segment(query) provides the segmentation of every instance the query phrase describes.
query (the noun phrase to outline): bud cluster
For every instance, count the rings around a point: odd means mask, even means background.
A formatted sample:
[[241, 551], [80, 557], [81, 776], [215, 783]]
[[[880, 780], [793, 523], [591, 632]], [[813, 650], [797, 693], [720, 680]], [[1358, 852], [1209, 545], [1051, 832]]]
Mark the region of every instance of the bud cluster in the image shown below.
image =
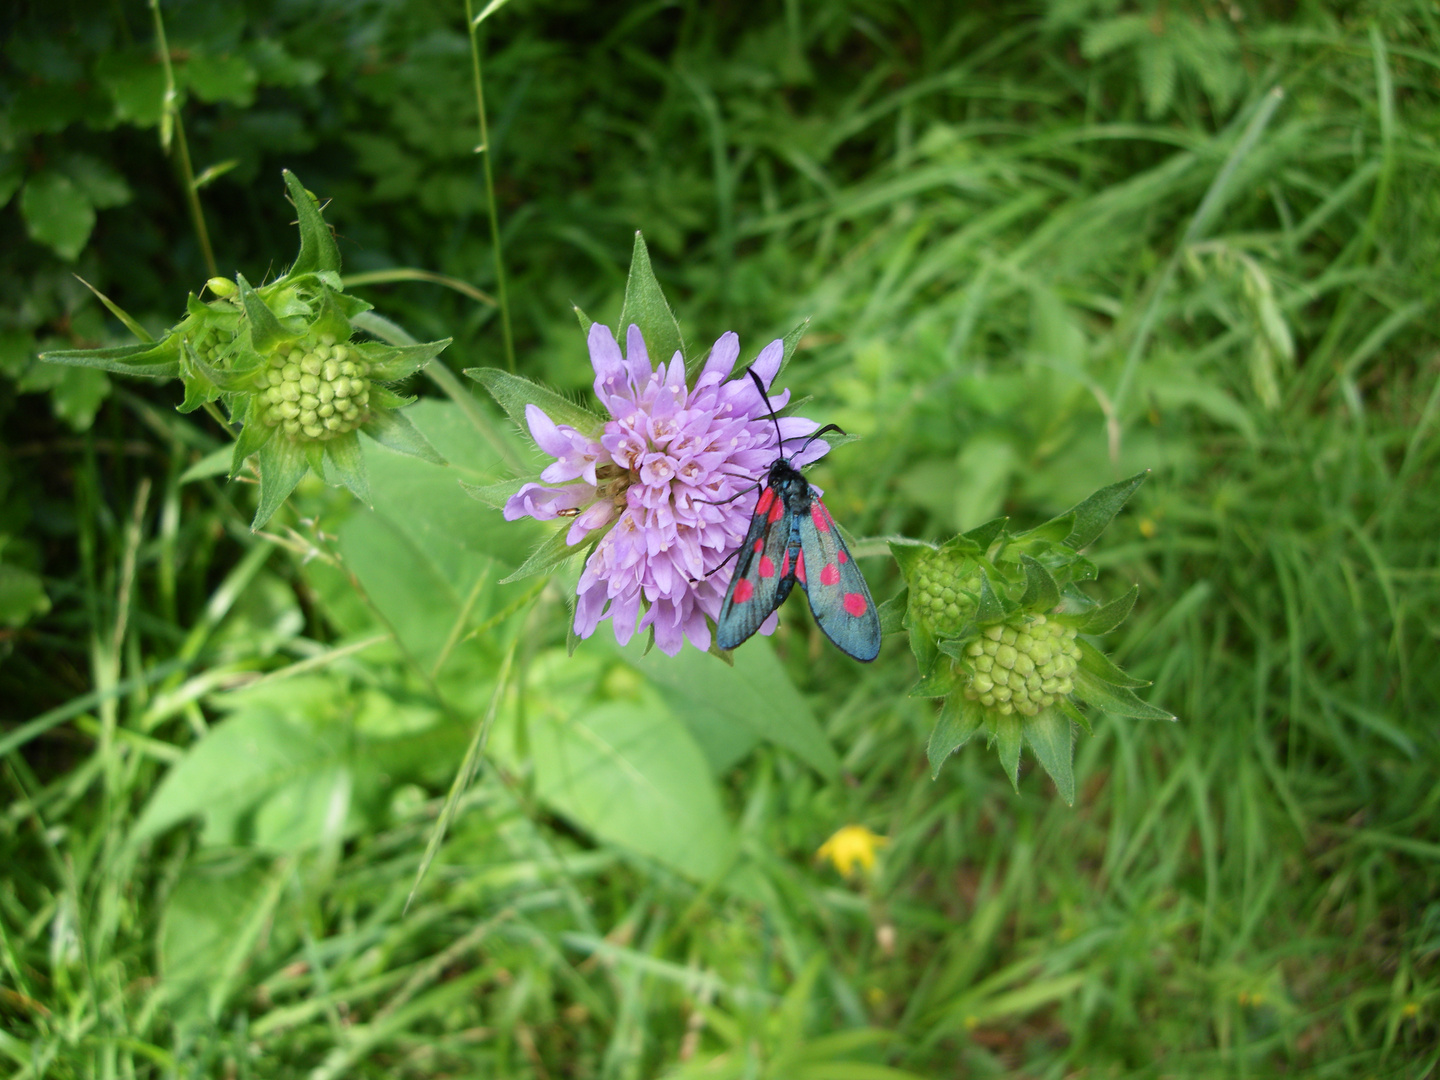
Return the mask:
[[201, 323], [201, 327], [190, 342], [195, 353], [200, 359], [214, 366], [222, 365], [231, 351], [236, 336], [233, 330], [229, 330], [214, 322]]
[[[958, 633], [974, 612], [975, 599], [980, 589], [980, 574], [973, 561], [954, 549], [942, 548], [927, 552], [916, 564], [912, 590], [915, 612], [936, 636]], [[959, 576], [968, 564], [973, 571], [965, 577]]]
[[988, 627], [965, 650], [973, 674], [964, 690], [965, 697], [1004, 714], [1018, 713], [1032, 717], [1074, 691], [1073, 678], [1081, 655], [1076, 629], [1049, 620], [1042, 614], [1020, 616]]
[[337, 344], [333, 335], [326, 334], [314, 341], [297, 343], [293, 348], [278, 350], [256, 378], [261, 397], [260, 415], [268, 425], [280, 427], [289, 437], [315, 440], [328, 439], [358, 428], [369, 417], [370, 365], [345, 344]]

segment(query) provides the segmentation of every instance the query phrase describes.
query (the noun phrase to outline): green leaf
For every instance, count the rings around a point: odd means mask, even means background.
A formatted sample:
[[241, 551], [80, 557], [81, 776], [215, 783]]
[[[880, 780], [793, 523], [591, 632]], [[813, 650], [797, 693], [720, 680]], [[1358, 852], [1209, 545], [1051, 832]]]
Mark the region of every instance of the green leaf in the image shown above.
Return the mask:
[[937, 777], [944, 761], [961, 747], [981, 729], [985, 713], [980, 705], [965, 698], [961, 692], [952, 694], [943, 701], [938, 721], [932, 731], [927, 748], [927, 754], [933, 778]]
[[118, 319], [143, 343], [152, 343], [154, 339], [141, 324], [87, 281], [77, 275], [73, 275], [92, 292], [113, 315]]
[[1027, 555], [1021, 554], [1021, 563], [1025, 572], [1025, 590], [1019, 602], [1021, 609], [1030, 612], [1049, 612], [1060, 603], [1060, 590], [1052, 575], [1039, 562]]
[[361, 346], [356, 349], [371, 366], [371, 377], [381, 381], [390, 382], [405, 378], [420, 370], [449, 345], [453, 339], [446, 338], [437, 341], [410, 346], [370, 345]]
[[[808, 317], [782, 338], [782, 358], [775, 379], [784, 371], [811, 321]], [[755, 349], [755, 354], [738, 366], [732, 378], [741, 378], [770, 342], [764, 342]], [[781, 412], [783, 416], [810, 399], [793, 399], [788, 407]], [[849, 440], [843, 437], [837, 440], [829, 440], [832, 446], [840, 445]], [[696, 357], [697, 370], [688, 374], [696, 374], [702, 366], [703, 357]], [[858, 438], [852, 435], [849, 439]]]
[[0, 562], [0, 625], [16, 628], [22, 626], [34, 617], [42, 615], [49, 611], [51, 604], [40, 577], [27, 570]]
[[991, 585], [988, 573], [982, 568], [980, 572], [980, 595], [976, 604], [973, 620], [978, 626], [987, 626], [1004, 620], [1007, 615], [1005, 608]]
[[1006, 775], [1011, 781], [1013, 789], [1018, 793], [1018, 776], [1021, 747], [1023, 739], [1021, 719], [1017, 714], [1006, 715], [991, 711], [991, 720], [999, 758]]
[[325, 479], [329, 484], [337, 480], [348, 489], [364, 504], [371, 505], [373, 500], [367, 483], [365, 466], [357, 433], [350, 431], [324, 442], [324, 455]]
[[222, 446], [201, 458], [184, 471], [179, 478], [178, 483], [184, 485], [199, 480], [228, 474], [233, 476], [238, 470], [238, 465], [232, 470], [231, 466], [234, 461], [234, 450], [232, 446]]
[[733, 860], [734, 842], [704, 755], [682, 723], [661, 707], [614, 702], [574, 716], [559, 716], [546, 709], [529, 717], [530, 750], [535, 770], [535, 795], [596, 836], [651, 857], [697, 881], [715, 881]]
[[1064, 542], [1077, 551], [1091, 544], [1108, 525], [1148, 475], [1146, 470], [1127, 479], [1100, 489], [1067, 512], [1075, 516], [1071, 532]]
[[[962, 538], [974, 544], [980, 554], [985, 554], [1003, 530], [1009, 519], [1002, 515], [973, 528], [962, 534]], [[951, 546], [955, 541], [951, 541], [944, 546]]]
[[269, 354], [282, 343], [295, 339], [298, 335], [286, 330], [269, 306], [256, 294], [242, 274], [237, 274], [236, 279], [250, 334], [252, 347], [258, 354]]
[[1127, 593], [1113, 601], [1093, 610], [1075, 615], [1066, 621], [1082, 633], [1096, 635], [1108, 633], [1122, 623], [1132, 610], [1138, 596], [1138, 585], [1134, 585]]
[[896, 595], [882, 602], [877, 609], [882, 635], [889, 635], [905, 631], [908, 612], [908, 586]]
[[582, 336], [588, 338], [589, 333], [594, 321], [587, 316], [578, 306], [572, 305], [574, 311], [579, 322], [582, 332]]
[[671, 658], [656, 650], [644, 655], [636, 642], [623, 654], [656, 685], [706, 753], [717, 773], [727, 770], [748, 748], [737, 751], [733, 731], [746, 731], [791, 750], [828, 780], [839, 775], [840, 762], [808, 703], [796, 689], [768, 641], [760, 639], [733, 653], [733, 666], [718, 662], [711, 656], [688, 648]]
[[1044, 708], [1038, 715], [1025, 721], [1023, 727], [1025, 739], [1042, 765], [1055, 783], [1060, 795], [1068, 805], [1074, 805], [1075, 785], [1073, 770], [1073, 731], [1070, 720], [1057, 710]]
[[[243, 469], [246, 459], [261, 450], [271, 438], [276, 437], [278, 429], [263, 421], [249, 416], [248, 411], [230, 456], [229, 475], [232, 479]], [[184, 475], [189, 476], [199, 466], [193, 466]], [[187, 402], [189, 393], [187, 385]], [[185, 482], [184, 476], [181, 483]]]
[[309, 466], [303, 449], [288, 437], [278, 437], [265, 442], [259, 451], [260, 489], [259, 503], [251, 528], [256, 530], [264, 526], [284, 502], [307, 472]]
[[471, 484], [461, 481], [460, 486], [470, 497], [494, 509], [503, 509], [507, 502], [527, 483], [532, 482], [522, 479], [513, 479], [487, 485]]
[[895, 538], [888, 541], [890, 551], [907, 583], [911, 581], [915, 569], [922, 560], [936, 549], [934, 545], [921, 541], [904, 538]]
[[[69, 367], [93, 367], [98, 370], [120, 374], [133, 374], [151, 379], [173, 379], [180, 374], [180, 338], [167, 338], [157, 346], [143, 341], [127, 346], [113, 346], [106, 348], [59, 348], [48, 353], [40, 353], [40, 358], [50, 364], [64, 364]], [[155, 359], [162, 356], [169, 358], [165, 360]], [[148, 363], [137, 363], [145, 359]]]
[[448, 464], [445, 460], [403, 414], [388, 410], [374, 412], [371, 417], [360, 429], [377, 442], [396, 452], [421, 459], [440, 466]]
[[254, 104], [258, 82], [258, 73], [243, 56], [223, 54], [211, 54], [194, 49], [182, 69], [184, 78], [200, 100], [209, 103], [227, 102], [246, 109]]
[[1140, 699], [1129, 689], [1113, 685], [1101, 679], [1082, 666], [1075, 672], [1076, 696], [1088, 704], [1111, 714], [1141, 719], [1174, 721], [1178, 717]]
[[341, 257], [332, 232], [326, 223], [316, 202], [292, 172], [284, 170], [282, 174], [292, 203], [296, 209], [300, 234], [300, 251], [287, 276], [324, 271], [340, 272]]
[[29, 178], [21, 195], [20, 208], [30, 236], [49, 247], [65, 260], [73, 261], [84, 248], [93, 229], [96, 218], [94, 207], [82, 189], [68, 177], [53, 170], [42, 170]]
[[549, 535], [521, 566], [498, 583], [507, 584], [532, 576], [548, 572], [564, 564], [589, 547], [584, 542], [570, 547], [566, 542], [569, 527], [568, 523], [563, 527], [558, 529]]
[[524, 408], [530, 404], [537, 405], [555, 424], [566, 424], [587, 435], [595, 435], [603, 426], [606, 419], [568, 400], [559, 394], [520, 376], [492, 368], [474, 368], [465, 370], [464, 374], [480, 383], [522, 430], [529, 431]]
[[[907, 692], [907, 696], [914, 698], [932, 698], [947, 697], [960, 687], [960, 680], [954, 664], [935, 665], [928, 673], [923, 674], [919, 682]], [[949, 653], [953, 642], [941, 642], [941, 651]], [[956, 648], [952, 655], [963, 652], [963, 648]]]
[[643, 336], [652, 366], [661, 362], [668, 362], [677, 350], [684, 356], [684, 344], [679, 324], [668, 304], [653, 271], [643, 235], [637, 230], [616, 337], [623, 345], [630, 325], [637, 325]]
[[1081, 654], [1078, 666], [1107, 683], [1123, 688], [1136, 689], [1150, 685], [1149, 681], [1133, 678], [1127, 674], [1094, 645], [1083, 639], [1077, 639]]

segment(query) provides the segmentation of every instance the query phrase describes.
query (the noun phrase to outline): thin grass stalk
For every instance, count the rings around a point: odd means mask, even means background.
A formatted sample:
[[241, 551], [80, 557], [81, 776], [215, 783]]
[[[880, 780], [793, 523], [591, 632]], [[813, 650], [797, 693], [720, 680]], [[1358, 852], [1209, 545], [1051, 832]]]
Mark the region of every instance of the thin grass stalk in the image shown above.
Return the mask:
[[488, 215], [494, 255], [498, 304], [500, 314], [507, 367], [510, 372], [516, 372], [516, 364], [503, 258], [502, 247], [491, 161], [492, 156], [488, 133], [487, 115], [484, 101], [481, 59], [478, 38], [478, 22], [495, 7], [492, 3], [478, 19], [474, 14], [472, 0], [465, 0], [466, 20], [471, 54], [473, 79], [477, 103], [480, 143], [475, 152], [482, 154], [487, 198]]

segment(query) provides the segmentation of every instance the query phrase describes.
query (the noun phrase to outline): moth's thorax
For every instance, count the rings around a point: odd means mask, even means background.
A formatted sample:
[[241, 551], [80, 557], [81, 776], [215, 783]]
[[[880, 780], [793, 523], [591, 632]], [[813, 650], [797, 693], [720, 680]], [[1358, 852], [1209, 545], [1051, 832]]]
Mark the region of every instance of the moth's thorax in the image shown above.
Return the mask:
[[781, 457], [770, 466], [767, 476], [766, 486], [774, 490], [775, 496], [794, 512], [802, 512], [808, 509], [810, 502], [810, 485], [798, 469], [791, 465], [788, 459]]

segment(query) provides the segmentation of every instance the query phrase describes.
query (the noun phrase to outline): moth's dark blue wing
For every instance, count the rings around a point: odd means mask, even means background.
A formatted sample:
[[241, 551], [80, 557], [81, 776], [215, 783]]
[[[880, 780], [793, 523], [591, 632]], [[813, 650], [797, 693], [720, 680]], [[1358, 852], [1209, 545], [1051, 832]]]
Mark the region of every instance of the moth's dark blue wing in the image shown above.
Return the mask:
[[812, 612], [821, 629], [839, 649], [857, 660], [869, 662], [879, 654], [881, 630], [877, 612], [866, 583], [823, 503], [812, 491], [809, 512], [797, 521], [802, 555], [796, 576], [806, 590]]
[[736, 567], [716, 624], [716, 644], [723, 649], [733, 649], [753, 634], [764, 620], [785, 598], [794, 582], [794, 568], [787, 554], [794, 516], [771, 485], [766, 485], [761, 492], [745, 539], [736, 560]]

